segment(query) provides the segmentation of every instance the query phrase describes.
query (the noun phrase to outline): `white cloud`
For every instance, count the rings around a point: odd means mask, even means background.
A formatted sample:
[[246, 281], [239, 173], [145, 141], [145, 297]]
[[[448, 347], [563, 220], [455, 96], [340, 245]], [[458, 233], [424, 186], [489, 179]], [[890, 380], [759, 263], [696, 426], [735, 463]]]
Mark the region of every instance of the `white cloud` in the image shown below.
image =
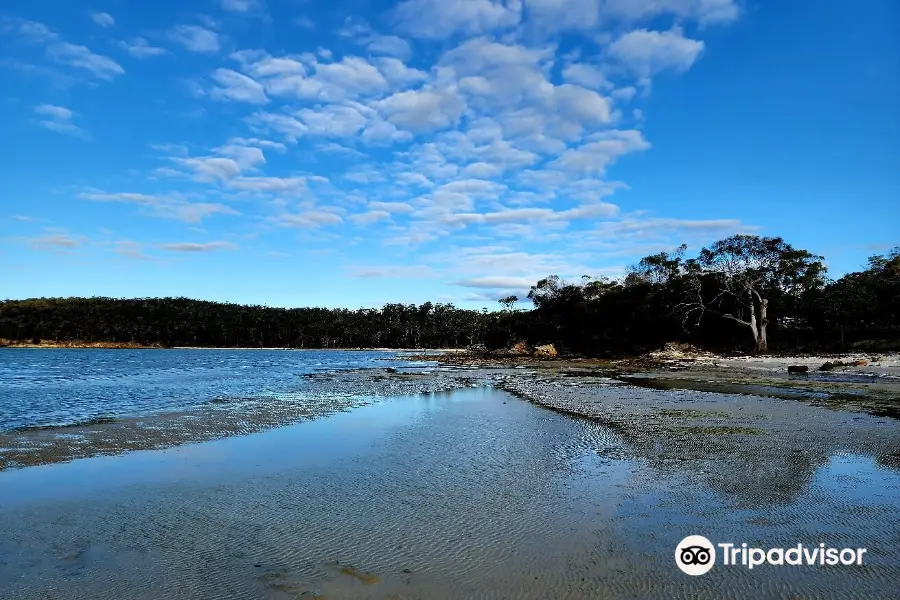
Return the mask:
[[460, 98], [454, 94], [439, 90], [422, 89], [399, 92], [379, 101], [376, 105], [384, 118], [398, 127], [408, 130], [414, 133], [421, 133], [446, 128], [456, 123], [464, 108], [464, 104]]
[[554, 89], [554, 103], [559, 115], [566, 119], [584, 126], [600, 125], [610, 122], [610, 108], [609, 101], [594, 91], [570, 84], [565, 84]]
[[106, 56], [95, 54], [87, 47], [64, 42], [58, 42], [47, 47], [47, 55], [56, 62], [87, 71], [99, 79], [110, 80], [116, 76], [125, 73], [124, 69], [114, 60]]
[[615, 216], [618, 212], [618, 207], [612, 204], [596, 203], [560, 211], [547, 208], [520, 208], [484, 213], [471, 212], [465, 213], [456, 213], [448, 212], [438, 217], [439, 221], [446, 224], [458, 226], [477, 225], [492, 225], [531, 222], [551, 223], [556, 222], [566, 222], [583, 219], [605, 218]]
[[221, 47], [219, 36], [216, 32], [201, 26], [191, 25], [178, 25], [169, 30], [168, 35], [171, 40], [181, 45], [190, 51], [200, 53], [218, 53]]
[[442, 192], [461, 193], [476, 196], [486, 196], [496, 198], [498, 193], [506, 189], [506, 185], [491, 181], [476, 179], [461, 179], [443, 185], [435, 192]]
[[35, 107], [35, 112], [41, 115], [47, 116], [60, 121], [69, 121], [74, 116], [74, 112], [64, 107], [47, 104], [43, 104]]
[[242, 170], [241, 166], [234, 159], [219, 157], [203, 157], [183, 158], [175, 157], [170, 159], [177, 164], [194, 172], [198, 181], [205, 181], [226, 180], [238, 176]]
[[264, 104], [269, 102], [263, 86], [250, 77], [229, 69], [219, 68], [213, 72], [212, 78], [218, 85], [209, 92], [212, 98], [223, 99], [256, 104]]
[[111, 27], [115, 24], [115, 20], [113, 16], [107, 13], [103, 12], [93, 12], [90, 16], [93, 21], [98, 25], [105, 28]]
[[239, 177], [228, 181], [228, 186], [234, 189], [241, 191], [256, 193], [293, 194], [304, 192], [307, 188], [306, 178], [300, 177], [262, 177]]
[[366, 44], [368, 51], [374, 55], [380, 55], [394, 57], [404, 61], [408, 60], [412, 55], [412, 50], [408, 42], [400, 37], [388, 35], [375, 35], [367, 39]]
[[256, 138], [245, 138], [237, 137], [229, 139], [228, 143], [233, 145], [244, 146], [255, 146], [260, 148], [273, 149], [283, 153], [288, 149], [283, 143]]
[[245, 13], [261, 9], [262, 8], [262, 4], [261, 0], [221, 0], [221, 7], [223, 11], [235, 13]]
[[596, 174], [601, 175], [605, 173], [606, 168], [620, 156], [633, 152], [647, 149], [651, 146], [643, 137], [641, 132], [634, 130], [620, 131], [616, 130], [601, 133], [594, 136], [592, 140], [580, 146], [567, 150], [558, 158], [550, 163], [550, 167], [564, 171], [573, 172], [585, 175]]
[[485, 107], [502, 108], [517, 105], [523, 102], [543, 99], [552, 93], [553, 86], [547, 79], [553, 60], [555, 48], [551, 46], [532, 48], [514, 44], [502, 44], [487, 38], [476, 38], [465, 42], [444, 54], [439, 61], [438, 79], [458, 80], [459, 90]]
[[324, 210], [311, 210], [300, 213], [291, 213], [283, 214], [278, 217], [277, 222], [284, 227], [303, 228], [317, 228], [324, 225], [337, 225], [343, 222], [342, 217], [334, 212]]
[[480, 277], [461, 280], [456, 282], [456, 285], [473, 288], [504, 289], [528, 289], [537, 282], [535, 279], [524, 277], [504, 277], [493, 276], [489, 277]]
[[368, 212], [355, 214], [349, 217], [350, 220], [359, 225], [368, 225], [376, 223], [383, 220], [388, 220], [391, 218], [391, 214], [385, 211], [370, 211]]
[[526, 6], [529, 16], [529, 23], [532, 28], [550, 33], [567, 30], [589, 30], [597, 27], [600, 15], [601, 0], [527, 0]]
[[432, 233], [421, 231], [411, 231], [402, 235], [394, 235], [384, 241], [384, 244], [388, 246], [415, 246], [438, 239], [438, 236]]
[[342, 37], [351, 38], [360, 38], [366, 36], [373, 30], [367, 21], [361, 17], [353, 14], [345, 18], [344, 23], [337, 33]]
[[381, 146], [390, 146], [397, 143], [410, 142], [413, 136], [409, 132], [400, 130], [393, 124], [383, 120], [379, 117], [372, 119], [366, 127], [362, 135], [362, 140], [366, 145]]
[[83, 134], [83, 130], [77, 126], [69, 122], [49, 120], [41, 120], [36, 123], [42, 127], [57, 133], [64, 133], [79, 136]]
[[238, 165], [243, 170], [251, 169], [258, 165], [266, 163], [266, 159], [261, 149], [257, 147], [230, 143], [215, 149], [216, 154], [233, 159]]
[[564, 253], [534, 253], [515, 250], [511, 243], [502, 245], [481, 245], [477, 247], [455, 246], [423, 258], [432, 264], [441, 265], [441, 274], [452, 274], [460, 277], [452, 284], [479, 290], [480, 299], [496, 300], [511, 293], [517, 294], [523, 300], [529, 289], [541, 278], [553, 273], [574, 278], [592, 270], [581, 261], [590, 256], [583, 253], [568, 251]]
[[374, 66], [364, 59], [357, 57], [346, 57], [341, 61], [336, 63], [318, 64], [316, 68], [316, 75], [319, 80], [344, 91], [349, 94], [371, 94], [387, 90], [389, 86], [381, 72]]
[[239, 215], [240, 213], [232, 208], [219, 203], [199, 202], [185, 202], [181, 203], [162, 204], [156, 207], [156, 211], [160, 216], [171, 218], [189, 223], [198, 223], [210, 216], [218, 214], [227, 215]]
[[575, 63], [566, 66], [563, 70], [562, 74], [563, 78], [566, 82], [576, 84], [586, 88], [597, 90], [607, 90], [613, 87], [600, 67], [594, 65], [582, 63]]
[[344, 179], [356, 183], [364, 184], [377, 183], [381, 183], [386, 181], [384, 174], [373, 167], [364, 167], [357, 170], [351, 171], [344, 175]]
[[142, 245], [137, 242], [129, 240], [124, 240], [115, 242], [113, 251], [117, 254], [130, 258], [140, 260], [152, 260], [152, 257], [144, 253]]
[[493, 178], [498, 176], [502, 173], [502, 169], [496, 165], [483, 162], [477, 162], [467, 165], [462, 171], [462, 175], [470, 177], [483, 178]]
[[121, 193], [86, 192], [85, 192], [79, 195], [82, 198], [99, 201], [120, 202], [125, 202], [149, 204], [158, 202], [158, 198], [154, 196], [145, 194], [125, 192]]
[[423, 82], [428, 79], [428, 74], [420, 70], [407, 67], [401, 60], [391, 57], [384, 57], [375, 59], [376, 63], [388, 82], [392, 85], [394, 89], [411, 86], [415, 84]]
[[306, 65], [298, 59], [286, 57], [273, 57], [266, 54], [252, 51], [234, 52], [231, 56], [240, 63], [245, 71], [254, 77], [261, 78], [282, 75], [304, 74], [307, 70]]
[[679, 28], [663, 32], [640, 29], [629, 32], [616, 39], [607, 49], [607, 55], [637, 76], [647, 78], [663, 70], [684, 71], [689, 69], [705, 47], [702, 41], [685, 38]]
[[[2, 26], [1, 32], [15, 32], [27, 43], [45, 46], [45, 52], [47, 57], [56, 63], [89, 72], [96, 78], [110, 80], [116, 76], [124, 73], [124, 69], [115, 61], [109, 57], [93, 53], [90, 49], [85, 46], [73, 44], [66, 42], [56, 33], [41, 23], [18, 19], [5, 19], [0, 22]], [[23, 70], [40, 71], [46, 71], [46, 69], [38, 66], [25, 63], [21, 63]]]
[[475, 130], [471, 129], [465, 134], [458, 131], [451, 131], [440, 134], [434, 147], [441, 156], [460, 163], [466, 163], [472, 161], [485, 163], [496, 166], [503, 171], [530, 166], [542, 159], [538, 154], [515, 147], [512, 142], [502, 138], [502, 131], [494, 121], [490, 126], [483, 126]]
[[351, 274], [355, 277], [364, 278], [410, 278], [429, 277], [435, 275], [435, 271], [431, 267], [420, 265], [414, 265], [410, 266], [392, 266], [384, 267], [362, 268], [356, 270]]
[[297, 116], [306, 127], [309, 134], [330, 137], [347, 137], [357, 133], [367, 124], [367, 119], [357, 110], [351, 106], [345, 105], [331, 105], [318, 109], [303, 109], [297, 112]]
[[514, 27], [520, 22], [522, 11], [522, 0], [406, 0], [398, 5], [392, 12], [397, 28], [411, 37], [427, 39], [443, 39], [458, 33], [473, 35]]
[[84, 137], [84, 131], [72, 122], [73, 118], [77, 114], [67, 108], [60, 106], [48, 104], [43, 104], [35, 107], [34, 112], [44, 118], [35, 121], [38, 125], [54, 132], [74, 135], [80, 137]]
[[[269, 113], [257, 113], [249, 118], [249, 122], [257, 128], [278, 132], [291, 142], [305, 136], [315, 136], [337, 138], [347, 138], [356, 135], [364, 144], [377, 145], [388, 145], [410, 139], [410, 133], [399, 131], [394, 125], [383, 120], [375, 110], [361, 103], [350, 101], [345, 101], [341, 103], [327, 104], [298, 110], [292, 116]], [[332, 146], [330, 150], [337, 150], [347, 154], [359, 153], [344, 147], [336, 148]]]
[[648, 237], [662, 233], [681, 232], [689, 232], [718, 234], [744, 232], [754, 228], [748, 227], [736, 219], [697, 219], [649, 218], [629, 217], [618, 221], [601, 223], [594, 233], [603, 235], [612, 234], [620, 238], [631, 234], [641, 237]]
[[129, 192], [109, 193], [98, 190], [93, 190], [79, 194], [80, 198], [94, 201], [123, 203], [137, 205], [150, 210], [153, 215], [165, 218], [169, 218], [191, 223], [199, 223], [204, 219], [216, 214], [229, 215], [239, 215], [237, 211], [232, 208], [222, 204], [205, 202], [193, 202], [176, 196], [170, 197]]
[[[207, 17], [167, 30], [170, 39], [194, 52], [225, 55], [192, 79], [196, 97], [232, 102], [225, 106], [202, 103], [222, 135], [212, 143], [195, 137], [192, 127], [177, 132], [180, 146], [159, 146], [152, 190], [166, 184], [185, 191], [151, 194], [86, 190], [83, 199], [119, 203], [115, 208], [197, 224], [210, 217], [243, 214], [244, 218], [220, 221], [250, 238], [281, 227], [306, 230], [272, 237], [357, 246], [413, 246], [438, 241], [448, 251], [434, 260], [446, 282], [471, 288], [485, 298], [526, 289], [547, 272], [581, 275], [598, 254], [665, 242], [679, 235], [691, 239], [743, 227], [731, 219], [664, 219], [637, 212], [623, 216], [607, 197], [627, 185], [604, 178], [618, 158], [651, 147], [640, 131], [645, 106], [627, 105], [639, 92], [646, 97], [655, 74], [688, 70], [704, 50], [700, 25], [725, 21], [730, 0], [434, 0], [405, 0], [388, 13], [397, 35], [384, 35], [359, 17], [344, 22], [335, 46], [331, 15], [313, 32], [293, 31], [305, 39], [304, 51], [274, 53], [271, 45], [223, 52], [232, 43], [218, 23]], [[87, 71], [90, 60], [67, 46], [57, 34], [36, 22], [0, 21], [30, 43], [44, 45], [53, 61]], [[65, 107], [47, 105], [35, 114], [60, 130], [81, 119]], [[357, 277], [413, 276], [430, 268], [408, 265], [357, 269]], [[259, 0], [217, 0], [216, 4], [232, 15], [263, 14], [265, 3]], [[137, 59], [166, 53], [139, 37], [113, 43]], [[180, 242], [164, 246], [184, 252], [203, 252], [226, 242]], [[143, 255], [142, 248], [164, 248], [157, 243], [115, 246], [108, 240], [109, 250]], [[116, 68], [94, 62], [93, 78], [113, 78]], [[215, 239], [235, 239], [209, 227], [191, 228]], [[696, 40], [686, 38], [679, 27], [654, 32], [674, 22], [689, 27]], [[218, 14], [223, 23], [242, 28], [238, 18]], [[533, 254], [535, 248], [556, 248], [553, 254]], [[300, 16], [296, 24], [313, 29], [312, 22]], [[183, 56], [186, 68], [197, 60]]]
[[338, 101], [347, 97], [345, 91], [333, 85], [326, 85], [320, 81], [303, 74], [294, 74], [296, 75], [277, 76], [266, 79], [262, 81], [269, 95], [288, 97], [312, 101]]
[[63, 251], [76, 249], [84, 244], [88, 240], [84, 236], [74, 237], [65, 233], [58, 233], [45, 236], [28, 239], [31, 246], [36, 249]]
[[142, 59], [165, 54], [167, 51], [163, 48], [152, 46], [143, 38], [138, 37], [127, 41], [119, 41], [115, 44], [135, 58]]
[[614, 90], [610, 93], [610, 96], [615, 99], [623, 102], [627, 102], [634, 98], [637, 92], [636, 88], [630, 86], [625, 87]]
[[316, 151], [325, 152], [356, 158], [364, 158], [367, 156], [360, 151], [332, 141], [316, 144]]
[[395, 165], [398, 171], [410, 170], [425, 177], [436, 180], [441, 180], [456, 176], [459, 171], [458, 166], [449, 162], [435, 143], [429, 142], [417, 146], [406, 152], [397, 154], [403, 161]]
[[165, 244], [161, 247], [166, 250], [175, 252], [198, 253], [202, 253], [226, 249], [236, 249], [235, 245], [229, 242], [221, 241], [214, 241], [202, 243], [186, 242]]
[[390, 213], [407, 214], [413, 212], [413, 207], [407, 203], [399, 202], [388, 202], [374, 201], [369, 203], [369, 207], [374, 210]]
[[604, 11], [612, 16], [631, 21], [648, 20], [661, 15], [669, 14], [686, 19], [695, 19], [702, 24], [717, 24], [731, 22], [739, 16], [740, 10], [734, 0], [605, 0]]
[[248, 118], [248, 122], [253, 126], [260, 129], [271, 131], [281, 134], [284, 138], [292, 143], [307, 133], [307, 126], [297, 119], [291, 116], [273, 113], [263, 112], [258, 112]]
[[[315, 55], [305, 54], [299, 57], [272, 57], [264, 53], [242, 52], [233, 55], [242, 65], [242, 70], [256, 78], [266, 88], [267, 94], [320, 102], [334, 102], [366, 96], [379, 96], [390, 91], [391, 85], [379, 69], [366, 59], [354, 56], [346, 56], [339, 62], [322, 62]], [[410, 73], [402, 72], [407, 78]]]

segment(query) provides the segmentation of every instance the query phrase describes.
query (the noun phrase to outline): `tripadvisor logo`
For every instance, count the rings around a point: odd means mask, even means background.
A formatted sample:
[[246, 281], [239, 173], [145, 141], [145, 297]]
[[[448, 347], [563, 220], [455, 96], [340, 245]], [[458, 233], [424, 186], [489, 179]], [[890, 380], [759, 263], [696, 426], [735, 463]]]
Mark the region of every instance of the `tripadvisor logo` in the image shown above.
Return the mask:
[[676, 548], [675, 555], [676, 564], [682, 571], [689, 575], [696, 576], [705, 574], [715, 565], [716, 553], [714, 545], [705, 537], [697, 535], [692, 535], [683, 539]]
[[833, 548], [821, 543], [816, 546], [805, 546], [801, 544], [787, 548], [775, 548], [767, 549], [748, 547], [748, 544], [720, 543], [715, 545], [703, 536], [692, 535], [683, 539], [677, 546], [675, 552], [676, 565], [686, 574], [694, 576], [702, 575], [710, 571], [716, 563], [718, 547], [722, 566], [741, 566], [751, 569], [765, 564], [779, 566], [786, 565], [797, 566], [804, 565], [811, 566], [862, 565], [866, 548]]

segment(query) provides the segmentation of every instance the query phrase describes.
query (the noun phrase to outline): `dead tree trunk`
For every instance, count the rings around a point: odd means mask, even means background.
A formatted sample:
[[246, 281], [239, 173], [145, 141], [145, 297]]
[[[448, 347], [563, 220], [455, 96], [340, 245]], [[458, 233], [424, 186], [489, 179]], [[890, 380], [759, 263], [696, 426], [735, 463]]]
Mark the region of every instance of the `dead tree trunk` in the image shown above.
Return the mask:
[[[720, 315], [723, 317], [745, 326], [750, 330], [753, 341], [753, 348], [756, 353], [763, 353], [768, 351], [767, 336], [767, 330], [768, 320], [767, 316], [768, 300], [764, 298], [755, 290], [751, 288], [747, 290], [747, 301], [744, 305], [749, 311], [749, 320], [745, 320], [728, 313]], [[757, 300], [759, 305], [757, 313]], [[733, 297], [738, 298], [737, 294]]]
[[[767, 333], [768, 319], [768, 300], [762, 296], [753, 283], [749, 282], [739, 286], [733, 286], [725, 283], [725, 289], [719, 292], [711, 302], [705, 301], [702, 295], [699, 278], [693, 288], [697, 298], [696, 301], [679, 303], [674, 309], [683, 311], [682, 327], [695, 314], [697, 326], [705, 314], [709, 312], [748, 328], [752, 336], [754, 353], [764, 353], [768, 351]], [[720, 306], [723, 296], [729, 296], [735, 300], [739, 309], [736, 314], [720, 312], [716, 307]], [[745, 310], [749, 315], [745, 316]]]
[[759, 334], [756, 315], [756, 309], [753, 300], [752, 290], [747, 289], [748, 301], [748, 305], [750, 313], [750, 320], [748, 325], [751, 330], [754, 342], [754, 348], [758, 349], [759, 339]]
[[757, 339], [756, 350], [760, 353], [768, 352], [767, 337], [767, 324], [768, 326], [767, 310], [768, 300], [760, 297], [760, 310], [759, 333]]

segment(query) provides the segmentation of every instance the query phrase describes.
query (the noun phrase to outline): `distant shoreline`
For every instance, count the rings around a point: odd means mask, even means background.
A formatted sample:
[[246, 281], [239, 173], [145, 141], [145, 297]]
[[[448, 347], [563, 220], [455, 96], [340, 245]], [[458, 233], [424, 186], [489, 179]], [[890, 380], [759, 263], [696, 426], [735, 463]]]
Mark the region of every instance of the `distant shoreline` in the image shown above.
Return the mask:
[[10, 340], [0, 339], [0, 348], [55, 349], [67, 349], [65, 348], [79, 349], [166, 349], [167, 347], [160, 345], [148, 345], [132, 342], [86, 342], [82, 341], [68, 342], [42, 341], [38, 343], [25, 342]]
[[323, 351], [327, 350], [352, 351], [370, 351], [455, 354], [468, 352], [462, 348], [399, 348], [379, 347], [375, 348], [361, 347], [335, 348], [306, 348], [284, 347], [221, 347], [199, 346], [165, 346], [157, 344], [147, 345], [134, 342], [86, 342], [78, 341], [66, 342], [42, 341], [37, 344], [10, 340], [0, 339], [0, 348], [15, 349], [114, 349], [133, 350], [137, 349], [160, 350], [252, 350], [273, 351], [277, 350], [304, 351]]

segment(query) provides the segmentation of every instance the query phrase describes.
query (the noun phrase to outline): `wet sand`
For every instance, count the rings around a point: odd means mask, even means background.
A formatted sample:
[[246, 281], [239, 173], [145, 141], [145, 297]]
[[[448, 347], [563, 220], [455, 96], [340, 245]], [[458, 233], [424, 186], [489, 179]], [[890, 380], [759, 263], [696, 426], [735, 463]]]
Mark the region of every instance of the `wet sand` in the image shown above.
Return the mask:
[[[674, 410], [699, 410], [728, 401], [690, 392], [643, 390], [596, 402], [596, 421], [557, 413], [585, 400], [580, 381], [542, 381], [536, 373], [513, 378], [498, 370], [465, 373], [471, 384], [483, 377], [511, 387], [530, 402], [488, 387], [375, 400], [354, 410], [253, 434], [177, 447], [0, 472], [0, 589], [9, 600], [40, 598], [272, 598], [447, 599], [474, 598], [888, 598], [900, 583], [900, 531], [892, 525], [900, 508], [900, 474], [894, 466], [878, 462], [878, 452], [898, 441], [895, 421], [856, 413], [846, 423], [826, 417], [845, 413], [790, 401], [746, 397], [733, 411], [740, 414], [758, 401], [782, 403], [784, 423], [803, 418], [826, 427], [859, 423], [849, 442], [818, 446], [823, 453], [816, 461], [800, 460], [784, 474], [780, 463], [754, 483], [723, 487], [704, 475], [715, 461], [704, 459], [700, 441], [716, 430], [705, 430], [695, 443], [697, 456], [667, 456], [692, 445], [649, 448], [634, 440], [634, 432], [649, 425], [636, 408], [618, 423], [599, 406], [644, 406], [651, 415], [652, 398], [662, 395]], [[689, 534], [765, 547], [819, 543], [869, 548], [864, 567], [717, 567], [706, 576], [691, 578], [676, 570], [672, 553], [678, 541]], [[751, 491], [779, 478], [798, 480], [775, 494]], [[755, 435], [743, 431], [717, 434], [733, 448]], [[728, 468], [736, 475], [760, 461], [740, 454]], [[568, 403], [542, 408], [545, 392]], [[783, 446], [790, 438], [769, 435], [772, 446]], [[880, 431], [870, 443], [854, 436]], [[407, 385], [420, 385], [415, 376], [404, 375]], [[694, 412], [672, 418], [697, 418]]]
[[392, 396], [425, 393], [461, 388], [471, 384], [466, 377], [431, 374], [406, 380], [393, 369], [342, 370], [339, 385], [333, 385], [333, 374], [316, 374], [304, 376], [294, 392], [262, 395], [220, 396], [195, 409], [152, 414], [141, 417], [113, 419], [99, 419], [68, 426], [25, 428], [0, 434], [0, 470], [48, 464], [101, 455], [114, 455], [131, 451], [163, 448], [253, 433], [292, 423], [320, 418], [366, 405], [380, 398]]

